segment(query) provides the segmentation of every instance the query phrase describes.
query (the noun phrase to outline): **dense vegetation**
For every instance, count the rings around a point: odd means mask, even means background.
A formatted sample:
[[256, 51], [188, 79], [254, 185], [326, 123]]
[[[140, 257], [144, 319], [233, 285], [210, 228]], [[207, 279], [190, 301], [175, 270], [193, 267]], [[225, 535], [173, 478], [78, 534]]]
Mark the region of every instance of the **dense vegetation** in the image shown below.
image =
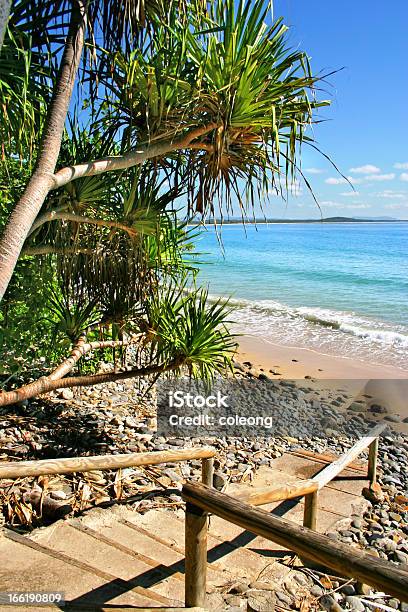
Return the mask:
[[[4, 294], [0, 314], [1, 371], [10, 387], [16, 386], [16, 375], [27, 370], [56, 368], [46, 377], [12, 393], [0, 393], [0, 402], [10, 403], [54, 388], [114, 380], [121, 373], [91, 376], [100, 358], [123, 366], [132, 355], [129, 375], [139, 376], [188, 369], [192, 375], [208, 380], [229, 365], [235, 344], [227, 326], [228, 304], [210, 303], [205, 289], [195, 288], [194, 232], [185, 225], [188, 217], [219, 217], [237, 205], [244, 219], [257, 199], [265, 199], [272, 188], [281, 193], [301, 171], [298, 159], [300, 144], [315, 145], [308, 127], [315, 121], [313, 110], [328, 103], [316, 99], [317, 78], [311, 74], [306, 53], [287, 49], [286, 28], [279, 20], [267, 26], [269, 5], [262, 0], [248, 1], [219, 0], [211, 3], [173, 1], [169, 3], [65, 0], [14, 0], [0, 55], [0, 137], [2, 144], [0, 214], [3, 235], [0, 245], [0, 295]], [[78, 365], [81, 376], [65, 378]]]

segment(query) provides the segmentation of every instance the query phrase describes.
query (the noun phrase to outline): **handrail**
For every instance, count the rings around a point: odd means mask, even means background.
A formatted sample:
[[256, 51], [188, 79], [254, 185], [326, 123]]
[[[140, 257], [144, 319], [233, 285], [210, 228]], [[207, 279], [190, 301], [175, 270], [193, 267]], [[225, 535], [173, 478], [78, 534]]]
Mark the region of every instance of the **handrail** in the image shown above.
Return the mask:
[[312, 480], [317, 486], [317, 490], [309, 494], [305, 495], [304, 518], [303, 525], [311, 529], [316, 529], [317, 525], [318, 492], [346, 468], [365, 450], [369, 447], [368, 471], [367, 475], [371, 487], [376, 481], [377, 458], [378, 454], [378, 437], [387, 427], [386, 423], [381, 423], [376, 426], [365, 436], [360, 439], [346, 452], [319, 472]]
[[212, 471], [210, 465], [206, 467], [205, 461], [215, 457], [216, 449], [208, 448], [201, 448], [183, 449], [172, 451], [158, 451], [154, 452], [93, 456], [14, 462], [0, 462], [0, 479], [6, 478], [11, 479], [30, 476], [38, 476], [56, 474], [67, 474], [75, 472], [84, 472], [105, 469], [116, 469], [160, 464], [164, 463], [203, 459], [203, 481], [211, 485]]
[[270, 487], [255, 488], [247, 492], [239, 494], [236, 498], [240, 501], [256, 506], [264, 505], [275, 502], [304, 496], [316, 492], [318, 489], [318, 484], [311, 479], [301, 479], [287, 484]]
[[305, 558], [323, 565], [343, 574], [382, 590], [404, 602], [408, 601], [408, 572], [399, 568], [388, 562], [339, 542], [335, 543], [328, 537], [257, 508], [253, 507], [205, 485], [188, 482], [182, 488], [182, 497], [187, 502], [186, 513], [186, 541], [185, 564], [186, 580], [185, 585], [186, 607], [203, 606], [205, 602], [206, 584], [206, 558], [207, 512], [212, 513], [249, 531], [286, 547]]
[[315, 476], [309, 479], [300, 479], [290, 483], [281, 484], [271, 487], [256, 488], [238, 495], [237, 500], [257, 506], [299, 497], [305, 497], [305, 510], [304, 525], [310, 528], [316, 529], [317, 504], [318, 500], [317, 496], [318, 492], [339, 474], [343, 470], [351, 465], [361, 452], [369, 447], [368, 477], [372, 485], [376, 480], [376, 471], [378, 448], [378, 437], [388, 425], [380, 423], [370, 431], [367, 435], [360, 439], [347, 451], [337, 459], [333, 461]]
[[331, 463], [316, 475], [311, 479], [318, 484], [318, 489], [320, 490], [356, 459], [361, 452], [362, 452], [374, 442], [387, 426], [386, 424], [379, 424], [374, 428], [365, 436], [360, 439], [346, 452], [337, 459]]

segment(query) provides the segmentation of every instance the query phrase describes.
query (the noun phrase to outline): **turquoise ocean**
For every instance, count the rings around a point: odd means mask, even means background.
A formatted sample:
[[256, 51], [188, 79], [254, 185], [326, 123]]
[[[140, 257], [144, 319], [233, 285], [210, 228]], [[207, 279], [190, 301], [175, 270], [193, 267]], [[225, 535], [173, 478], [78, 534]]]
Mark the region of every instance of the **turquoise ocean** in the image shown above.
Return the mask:
[[229, 297], [236, 308], [232, 316], [234, 320], [234, 331], [261, 337], [270, 342], [286, 346], [308, 348], [327, 354], [357, 358], [369, 363], [392, 365], [408, 370], [408, 222], [379, 223], [375, 222], [353, 223], [285, 223], [250, 225], [224, 225], [217, 233], [212, 226], [207, 228], [196, 243], [203, 262], [198, 278], [198, 284], [208, 285], [211, 297]]

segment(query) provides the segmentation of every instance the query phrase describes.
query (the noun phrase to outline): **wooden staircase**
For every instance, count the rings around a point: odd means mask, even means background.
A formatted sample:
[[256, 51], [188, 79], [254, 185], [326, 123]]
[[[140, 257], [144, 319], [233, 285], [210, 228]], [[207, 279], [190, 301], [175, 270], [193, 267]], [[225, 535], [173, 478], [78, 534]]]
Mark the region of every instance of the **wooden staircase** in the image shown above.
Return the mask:
[[[212, 486], [214, 449], [189, 449], [173, 451], [26, 462], [8, 462], [0, 465], [0, 478], [17, 478], [22, 476], [117, 468], [134, 465], [156, 465], [171, 461], [202, 460], [202, 485], [191, 483], [183, 484], [182, 497], [188, 504], [176, 510], [166, 507], [141, 514], [124, 505], [92, 509], [80, 518], [63, 520], [25, 535], [6, 528], [0, 531], [0, 595], [9, 592], [63, 592], [66, 603], [53, 606], [65, 610], [144, 610], [148, 609], [177, 610], [190, 606], [190, 610], [256, 610], [269, 612], [275, 609], [275, 595], [286, 604], [307, 597], [314, 580], [293, 563], [295, 550], [307, 559], [322, 563], [351, 577], [363, 580], [405, 600], [408, 583], [408, 572], [317, 534], [347, 526], [352, 514], [363, 512], [365, 502], [361, 496], [362, 486], [375, 483], [379, 428], [367, 437], [361, 439], [346, 453], [334, 461], [298, 453], [287, 454], [257, 472], [252, 482], [230, 485], [224, 493], [217, 492]], [[356, 464], [355, 460], [366, 447], [370, 448], [368, 467]], [[0, 603], [0, 609], [14, 611], [16, 606]], [[254, 505], [263, 505], [264, 511], [254, 511]], [[41, 606], [26, 606], [31, 610], [44, 610]]]
[[[124, 506], [116, 506], [109, 509], [95, 508], [80, 518], [63, 520], [24, 536], [5, 528], [0, 539], [0, 583], [2, 591], [64, 591], [67, 605], [64, 609], [110, 610], [137, 607], [184, 608], [184, 539], [185, 517], [184, 510], [173, 511], [165, 508], [140, 514]], [[225, 597], [231, 586], [242, 581], [248, 584], [268, 584], [284, 591], [291, 569], [279, 561], [290, 552], [268, 540], [254, 535], [215, 516], [211, 516], [208, 537], [207, 606], [209, 610], [228, 610]], [[363, 501], [359, 494], [366, 481], [355, 480], [356, 471], [347, 470], [351, 480], [343, 480], [326, 488], [321, 509], [319, 527], [322, 531], [333, 529], [336, 523], [343, 520], [356, 508], [360, 508]], [[252, 483], [229, 486], [227, 492], [235, 496], [249, 494], [254, 490], [275, 486], [280, 482], [289, 482], [318, 471], [323, 466], [312, 459], [288, 456], [276, 462], [276, 467], [260, 469]], [[299, 499], [269, 504], [264, 508], [302, 524], [304, 501]], [[298, 584], [300, 594], [307, 584], [307, 580]], [[14, 611], [15, 607], [4, 606], [0, 609]]]

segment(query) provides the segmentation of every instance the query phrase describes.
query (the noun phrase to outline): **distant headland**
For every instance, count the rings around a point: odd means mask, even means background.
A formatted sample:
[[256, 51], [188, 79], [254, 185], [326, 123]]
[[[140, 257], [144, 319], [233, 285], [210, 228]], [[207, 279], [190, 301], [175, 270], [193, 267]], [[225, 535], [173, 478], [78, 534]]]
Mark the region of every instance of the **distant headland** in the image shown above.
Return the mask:
[[[244, 220], [245, 224], [274, 224], [287, 223], [300, 224], [309, 223], [313, 224], [320, 223], [366, 223], [375, 222], [392, 223], [408, 221], [404, 219], [399, 219], [385, 216], [381, 217], [355, 217], [333, 216], [333, 217], [306, 219], [295, 219], [273, 218], [258, 217]], [[243, 224], [243, 218], [232, 218], [224, 219], [218, 218], [210, 220], [204, 222], [205, 225], [216, 225], [239, 224]], [[197, 221], [197, 225], [203, 222]]]

